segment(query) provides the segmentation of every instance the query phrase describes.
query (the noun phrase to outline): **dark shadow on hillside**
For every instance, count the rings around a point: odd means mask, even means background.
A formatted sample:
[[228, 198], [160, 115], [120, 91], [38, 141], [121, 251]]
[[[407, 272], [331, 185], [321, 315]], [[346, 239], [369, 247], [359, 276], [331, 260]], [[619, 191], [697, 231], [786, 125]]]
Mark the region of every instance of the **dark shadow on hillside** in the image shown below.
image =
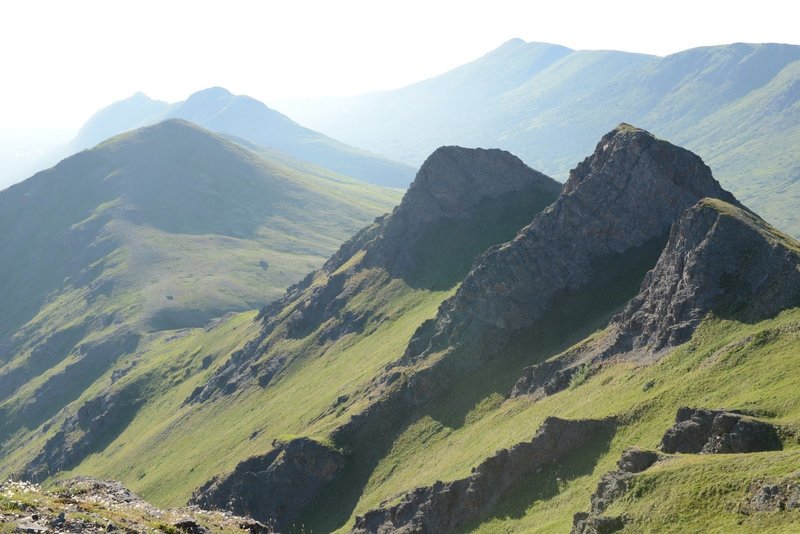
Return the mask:
[[26, 481], [41, 482], [59, 472], [74, 468], [91, 454], [105, 450], [131, 423], [144, 402], [141, 396], [141, 383], [132, 383], [123, 389], [114, 391], [107, 391], [86, 401], [74, 414], [67, 417], [59, 430], [49, 439], [36, 457], [26, 465], [21, 475]]
[[[306, 513], [301, 514], [306, 532], [332, 532], [345, 526], [362, 495], [369, 479], [380, 460], [386, 456], [397, 438], [406, 428], [406, 424], [397, 424], [393, 430], [391, 423], [387, 421], [378, 432], [363, 431], [347, 439], [347, 443], [352, 445], [352, 449], [344, 445], [348, 455], [343, 473], [324, 489], [320, 497]], [[408, 413], [397, 414], [397, 419], [401, 421], [407, 419]], [[297, 533], [302, 531], [296, 528]]]
[[555, 200], [557, 195], [538, 190], [523, 192], [512, 192], [481, 202], [468, 219], [445, 219], [426, 226], [425, 230], [411, 245], [409, 254], [415, 266], [407, 273], [390, 272], [393, 276], [402, 278], [410, 287], [432, 290], [447, 290], [459, 283], [470, 270], [477, 256], [492, 246], [509, 241], [541, 211]]
[[58, 413], [63, 407], [77, 399], [85, 390], [101, 376], [122, 356], [133, 352], [137, 346], [140, 338], [139, 334], [129, 333], [117, 333], [98, 343], [81, 345], [77, 350], [81, 353], [80, 357], [68, 365], [60, 372], [53, 374], [38, 387], [33, 395], [32, 400], [13, 411], [9, 410], [5, 413], [0, 413], [0, 442], [12, 435], [21, 428], [34, 429]]
[[610, 428], [597, 435], [597, 439], [588, 446], [567, 456], [562, 462], [552, 464], [536, 475], [524, 478], [513, 485], [506, 490], [491, 513], [480, 520], [468, 523], [455, 531], [456, 534], [465, 534], [478, 528], [483, 522], [494, 519], [521, 519], [526, 515], [526, 511], [537, 503], [549, 500], [559, 494], [561, 490], [560, 485], [568, 483], [576, 478], [591, 474], [598, 461], [610, 450], [610, 444], [615, 432], [615, 428]]
[[[424, 412], [448, 427], [457, 428], [463, 426], [467, 413], [489, 395], [499, 394], [506, 398], [526, 367], [539, 363], [581, 341], [594, 332], [605, 327], [613, 316], [624, 308], [627, 302], [638, 293], [644, 276], [655, 264], [666, 242], [666, 235], [648, 242], [643, 246], [615, 256], [603, 258], [594, 263], [595, 278], [589, 285], [558, 298], [543, 318], [530, 327], [517, 333], [509, 344], [497, 353], [503, 356], [490, 358], [479, 367], [453, 381], [446, 394]], [[449, 375], [457, 375], [459, 354], [450, 355]]]
[[67, 357], [70, 352], [80, 340], [84, 338], [87, 328], [85, 324], [81, 324], [59, 330], [51, 334], [33, 348], [28, 358], [23, 364], [10, 369], [0, 376], [0, 400], [4, 400], [15, 394], [20, 387]]

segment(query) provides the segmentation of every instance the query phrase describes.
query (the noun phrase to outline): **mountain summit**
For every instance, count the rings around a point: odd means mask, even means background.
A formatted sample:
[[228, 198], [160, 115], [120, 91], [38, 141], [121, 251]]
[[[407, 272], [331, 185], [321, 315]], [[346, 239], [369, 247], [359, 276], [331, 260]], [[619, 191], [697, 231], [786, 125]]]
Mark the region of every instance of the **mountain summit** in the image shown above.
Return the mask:
[[21, 183], [0, 192], [0, 257], [0, 266], [0, 444], [46, 422], [114, 367], [134, 365], [135, 353], [166, 330], [203, 326], [208, 320], [232, 312], [261, 307], [322, 262], [352, 232], [390, 207], [398, 196], [393, 191], [358, 182], [288, 158], [268, 160], [184, 120], [173, 119], [117, 136], [71, 157]]
[[393, 187], [406, 187], [413, 175], [412, 168], [346, 145], [300, 125], [255, 99], [244, 95], [235, 95], [219, 86], [192, 93], [185, 101], [170, 104], [153, 100], [140, 93], [111, 105], [100, 111], [90, 118], [70, 145], [69, 151], [74, 152], [91, 147], [110, 136], [132, 129], [170, 118], [187, 120], [219, 134], [230, 136], [235, 140], [255, 145], [248, 148], [274, 149], [293, 157], [366, 182]]
[[607, 257], [645, 246], [651, 242], [665, 240], [670, 227], [682, 212], [704, 197], [719, 198], [736, 204], [734, 197], [722, 188], [699, 157], [628, 124], [621, 124], [600, 140], [594, 152], [572, 171], [559, 199], [539, 215], [510, 242], [487, 252], [478, 259], [456, 294], [442, 309], [437, 319], [436, 332], [431, 341], [431, 350], [439, 350], [451, 340], [478, 339], [480, 343], [490, 343], [496, 350], [499, 332], [511, 332], [529, 326], [546, 312], [561, 294], [578, 290], [592, 279], [598, 262]]

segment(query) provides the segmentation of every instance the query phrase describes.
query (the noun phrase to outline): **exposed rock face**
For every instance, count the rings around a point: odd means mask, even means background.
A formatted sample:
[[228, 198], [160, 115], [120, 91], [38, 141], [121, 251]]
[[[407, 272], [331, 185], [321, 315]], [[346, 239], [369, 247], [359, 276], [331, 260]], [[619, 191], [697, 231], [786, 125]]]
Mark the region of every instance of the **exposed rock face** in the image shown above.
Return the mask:
[[447, 220], [467, 220], [474, 216], [475, 210], [485, 201], [502, 197], [509, 194], [537, 190], [551, 202], [561, 191], [561, 185], [550, 178], [529, 168], [517, 157], [505, 151], [494, 149], [470, 149], [454, 146], [438, 148], [426, 159], [400, 204], [386, 221], [385, 228], [374, 245], [367, 248], [366, 259], [368, 264], [386, 265], [394, 275], [399, 276], [412, 270], [417, 260], [413, 253], [413, 243], [428, 232], [432, 226]]
[[684, 407], [679, 409], [676, 416], [676, 424], [664, 434], [660, 447], [662, 451], [669, 453], [708, 453], [713, 454], [742, 453], [781, 450], [782, 446], [780, 439], [774, 427], [770, 424], [750, 419], [740, 413], [715, 410], [692, 409]]
[[562, 459], [611, 431], [613, 424], [610, 420], [567, 420], [551, 417], [544, 422], [531, 442], [520, 443], [509, 449], [500, 450], [477, 466], [469, 477], [449, 483], [438, 482], [431, 486], [418, 488], [404, 495], [399, 504], [379, 508], [357, 518], [352, 533], [443, 533], [450, 532], [470, 521], [481, 518], [491, 511], [502, 497], [504, 492], [516, 482], [524, 478], [535, 476], [537, 469]]
[[744, 509], [749, 511], [758, 512], [768, 512], [792, 510], [800, 509], [800, 481], [795, 477], [775, 483], [756, 482], [751, 485], [749, 492], [749, 497], [744, 504]]
[[[591, 279], [593, 263], [597, 259], [624, 252], [667, 234], [670, 227], [681, 213], [704, 197], [720, 198], [736, 204], [735, 198], [722, 188], [699, 157], [688, 151], [656, 138], [647, 132], [623, 124], [602, 138], [594, 153], [574, 169], [559, 199], [539, 215], [510, 242], [490, 249], [479, 258], [454, 297], [440, 310], [434, 334], [428, 346], [433, 350], [466, 343], [478, 344], [480, 351], [490, 351], [511, 332], [529, 326], [546, 312], [552, 300], [562, 293], [577, 290]], [[411, 359], [418, 354], [406, 353]]]
[[[382, 320], [383, 316], [376, 313], [351, 313], [346, 308], [351, 299], [366, 289], [388, 283], [393, 278], [402, 278], [412, 285], [424, 285], [430, 281], [414, 279], [418, 272], [428, 278], [449, 277], [464, 266], [456, 278], [465, 274], [475, 256], [491, 244], [510, 238], [540, 210], [555, 200], [561, 189], [561, 184], [527, 167], [516, 157], [506, 151], [443, 147], [436, 150], [426, 161], [400, 204], [392, 213], [379, 218], [348, 241], [319, 270], [288, 289], [284, 297], [263, 309], [257, 318], [263, 323], [262, 333], [221, 368], [205, 387], [192, 394], [190, 402], [203, 401], [215, 394], [226, 394], [237, 390], [241, 382], [255, 379], [265, 386], [285, 365], [284, 355], [270, 353], [269, 336], [276, 331], [289, 338], [302, 338], [323, 327], [317, 342], [333, 341], [349, 333], [362, 331], [369, 323]], [[446, 254], [464, 258], [443, 258], [437, 244], [449, 247]], [[265, 354], [269, 355], [269, 361], [253, 362]]]
[[58, 472], [73, 467], [89, 454], [97, 449], [102, 439], [106, 437], [106, 432], [115, 426], [127, 421], [139, 406], [141, 401], [136, 394], [135, 388], [124, 390], [108, 390], [84, 403], [76, 412], [65, 419], [60, 428], [46, 443], [37, 456], [26, 465], [21, 475], [24, 479], [36, 482], [41, 481]]
[[682, 214], [673, 226], [666, 246], [653, 270], [647, 273], [639, 293], [611, 323], [609, 335], [591, 346], [572, 351], [558, 359], [525, 369], [512, 394], [548, 395], [564, 389], [579, 365], [595, 366], [604, 360], [622, 354], [638, 359], [651, 357], [689, 340], [700, 322], [710, 311], [724, 317], [734, 316], [741, 320], [756, 321], [770, 317], [783, 310], [800, 304], [800, 243], [780, 234], [757, 216], [742, 208], [718, 200], [704, 199]]
[[618, 531], [624, 527], [624, 519], [620, 517], [607, 517], [602, 515], [612, 502], [626, 493], [629, 486], [629, 481], [634, 475], [647, 469], [660, 459], [657, 452], [635, 448], [625, 450], [619, 460], [617, 470], [604, 474], [591, 498], [591, 508], [589, 513], [584, 512], [575, 514], [571, 534], [604, 534]]
[[618, 351], [644, 349], [652, 353], [688, 341], [702, 318], [711, 310], [722, 316], [733, 316], [745, 320], [761, 320], [774, 315], [784, 309], [800, 304], [800, 244], [778, 233], [757, 216], [741, 208], [718, 201], [704, 200], [682, 215], [672, 229], [668, 243], [655, 268], [647, 274], [640, 293], [614, 321], [620, 325], [620, 335], [616, 347]]
[[341, 453], [307, 438], [299, 438], [280, 445], [265, 455], [253, 457], [240, 463], [230, 474], [209, 481], [194, 493], [190, 502], [206, 509], [226, 509], [240, 515], [248, 515], [267, 523], [279, 530], [285, 529], [297, 518], [299, 513], [314, 500], [322, 488], [335, 477], [344, 466], [344, 459]]

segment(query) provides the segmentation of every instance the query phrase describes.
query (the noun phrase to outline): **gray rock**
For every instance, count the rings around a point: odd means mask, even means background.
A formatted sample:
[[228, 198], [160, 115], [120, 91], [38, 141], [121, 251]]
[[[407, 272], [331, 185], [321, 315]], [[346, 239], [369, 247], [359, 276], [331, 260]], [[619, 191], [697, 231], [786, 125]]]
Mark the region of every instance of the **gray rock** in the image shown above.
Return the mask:
[[252, 457], [238, 464], [234, 471], [222, 477], [212, 479], [196, 491], [189, 502], [206, 509], [225, 509], [240, 515], [250, 516], [280, 530], [286, 528], [317, 496], [327, 483], [334, 479], [344, 466], [344, 458], [341, 453], [308, 438], [299, 438], [279, 445], [265, 455]]
[[685, 212], [672, 228], [667, 245], [654, 269], [647, 274], [640, 292], [614, 321], [619, 333], [615, 352], [632, 351], [655, 353], [688, 341], [702, 318], [712, 309], [718, 316], [736, 318], [747, 321], [759, 321], [774, 315], [784, 309], [800, 304], [800, 244], [779, 233], [746, 209], [716, 201], [704, 200]]
[[638, 473], [646, 470], [659, 460], [659, 455], [656, 451], [652, 451], [633, 447], [625, 450], [617, 464], [619, 472], [628, 473]]
[[65, 518], [65, 514], [62, 510], [57, 516], [57, 517], [50, 521], [50, 525], [54, 527], [58, 527], [64, 524], [66, 520]]
[[571, 534], [602, 534], [615, 532], [624, 528], [625, 519], [621, 517], [610, 517], [602, 515], [612, 502], [626, 493], [629, 488], [629, 482], [636, 474], [646, 470], [659, 460], [659, 454], [654, 451], [650, 451], [633, 447], [625, 450], [617, 464], [619, 469], [604, 474], [591, 498], [591, 507], [589, 512], [583, 512], [575, 514]]
[[675, 425], [666, 431], [659, 448], [666, 453], [700, 453], [713, 454], [758, 452], [782, 449], [782, 444], [775, 428], [770, 424], [748, 418], [740, 413], [715, 410], [692, 409], [684, 407], [678, 410]]
[[200, 525], [193, 519], [188, 517], [186, 518], [182, 518], [174, 522], [173, 526], [177, 529], [188, 534], [209, 534], [210, 532], [208, 529]]
[[793, 510], [800, 509], [800, 483], [796, 478], [775, 483], [769, 483], [757, 482], [751, 485], [749, 492], [749, 497], [745, 503], [744, 510], [755, 512], [769, 512]]
[[485, 517], [496, 505], [506, 490], [519, 480], [536, 475], [538, 469], [564, 458], [608, 433], [614, 426], [610, 420], [565, 420], [549, 416], [544, 422], [532, 441], [520, 443], [509, 449], [502, 449], [473, 469], [469, 477], [448, 483], [438, 482], [431, 486], [418, 488], [404, 495], [399, 503], [391, 506], [383, 506], [356, 518], [352, 533], [443, 533], [451, 532], [468, 522]]
[[[574, 169], [559, 199], [539, 215], [510, 242], [490, 249], [479, 258], [453, 298], [443, 305], [437, 316], [435, 331], [426, 350], [437, 351], [448, 346], [468, 343], [477, 346], [476, 350], [491, 354], [514, 332], [531, 325], [545, 314], [555, 297], [564, 292], [578, 290], [591, 280], [595, 260], [642, 246], [656, 238], [665, 237], [681, 213], [705, 197], [719, 198], [737, 204], [733, 196], [722, 188], [699, 157], [688, 151], [656, 138], [645, 131], [623, 124], [602, 138], [594, 153]], [[407, 358], [413, 359], [421, 355], [407, 351]]]
[[608, 359], [619, 355], [640, 360], [653, 358], [690, 339], [700, 321], [712, 310], [717, 316], [733, 317], [750, 322], [762, 320], [794, 306], [800, 305], [800, 244], [779, 233], [758, 217], [745, 209], [719, 201], [704, 199], [683, 213], [671, 230], [669, 240], [654, 268], [646, 275], [638, 294], [611, 323], [609, 336], [587, 347], [581, 347], [558, 358], [525, 369], [512, 391], [512, 395], [549, 395], [566, 388], [572, 375], [580, 365], [596, 366]]

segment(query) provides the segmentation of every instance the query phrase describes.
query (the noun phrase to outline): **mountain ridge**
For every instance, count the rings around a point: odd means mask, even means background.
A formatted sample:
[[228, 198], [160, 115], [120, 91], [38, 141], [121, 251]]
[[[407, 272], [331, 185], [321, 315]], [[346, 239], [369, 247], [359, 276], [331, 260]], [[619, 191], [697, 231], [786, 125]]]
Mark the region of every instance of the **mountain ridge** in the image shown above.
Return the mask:
[[[623, 480], [628, 493], [600, 511], [634, 531], [677, 524], [699, 532], [717, 526], [755, 531], [796, 526], [796, 516], [751, 504], [773, 483], [790, 488], [798, 457], [796, 430], [800, 416], [796, 349], [800, 341], [800, 244], [766, 224], [721, 187], [700, 157], [627, 123], [604, 135], [564, 188], [505, 151], [444, 147], [433, 153], [398, 208], [357, 232], [327, 262], [263, 310], [230, 315], [210, 325], [144, 337], [137, 348], [138, 364], [111, 367], [67, 409], [12, 443], [6, 462], [18, 474], [26, 465], [36, 469], [78, 452], [63, 477], [80, 473], [118, 478], [158, 505], [214, 505], [279, 521], [278, 530], [302, 527], [321, 532], [381, 531], [380, 525], [439, 525], [471, 531], [570, 529], [573, 516], [600, 525], [605, 519], [584, 513], [599, 482]], [[756, 454], [657, 453], [640, 471], [608, 474], [632, 446], [654, 450], [675, 420], [675, 413], [707, 414], [729, 424], [708, 438], [747, 443], [730, 433], [756, 428], [770, 430], [771, 447]], [[468, 513], [468, 525], [447, 514], [456, 501]], [[495, 312], [483, 321], [481, 298], [494, 298]], [[709, 497], [697, 508], [698, 489]], [[502, 222], [502, 233], [485, 232]]]
[[[137, 410], [147, 389], [139, 384], [122, 396], [96, 389], [106, 373], [113, 373], [112, 384], [142, 362], [137, 355], [141, 348], [160, 338], [163, 332], [203, 326], [217, 316], [260, 307], [321, 262], [351, 232], [392, 205], [397, 193], [285, 159], [274, 163], [193, 124], [176, 118], [114, 137], [0, 193], [0, 254], [13, 260], [0, 265], [2, 334], [0, 338], [0, 437], [4, 449], [53, 418], [65, 416], [64, 433], [48, 438], [50, 458], [67, 458], [57, 464], [66, 469], [97, 444], [92, 439], [62, 440], [67, 435], [107, 428], [89, 421], [111, 416], [129, 417]], [[73, 417], [64, 408], [92, 390], [96, 399]], [[47, 454], [38, 461], [45, 473], [50, 466]]]
[[[512, 42], [474, 61], [425, 81], [392, 91], [355, 97], [281, 102], [281, 107], [299, 120], [336, 137], [409, 163], [416, 163], [442, 142], [471, 146], [497, 146], [519, 155], [526, 163], [558, 179], [566, 179], [570, 166], [587, 152], [611, 124], [627, 121], [663, 135], [703, 156], [723, 184], [756, 211], [792, 235], [800, 234], [800, 224], [791, 207], [800, 194], [796, 184], [800, 168], [791, 148], [800, 137], [796, 118], [800, 106], [796, 89], [800, 45], [741, 43], [695, 48], [662, 57], [626, 52], [565, 49], [540, 64], [536, 59], [552, 45]], [[458, 80], [456, 95], [452, 96], [454, 80]]]
[[[216, 132], [245, 139], [259, 146], [277, 149], [291, 156], [345, 175], [371, 183], [396, 187], [405, 187], [413, 173], [413, 169], [344, 144], [300, 125], [254, 98], [244, 95], [235, 95], [220, 86], [194, 92], [186, 100], [171, 104], [153, 100], [141, 93], [110, 105], [90, 118], [70, 146], [70, 152], [90, 147], [113, 134], [169, 118], [184, 119]], [[153, 112], [134, 112], [143, 107], [153, 108]], [[102, 136], [88, 134], [100, 129]], [[133, 105], [134, 113], [127, 111]]]

